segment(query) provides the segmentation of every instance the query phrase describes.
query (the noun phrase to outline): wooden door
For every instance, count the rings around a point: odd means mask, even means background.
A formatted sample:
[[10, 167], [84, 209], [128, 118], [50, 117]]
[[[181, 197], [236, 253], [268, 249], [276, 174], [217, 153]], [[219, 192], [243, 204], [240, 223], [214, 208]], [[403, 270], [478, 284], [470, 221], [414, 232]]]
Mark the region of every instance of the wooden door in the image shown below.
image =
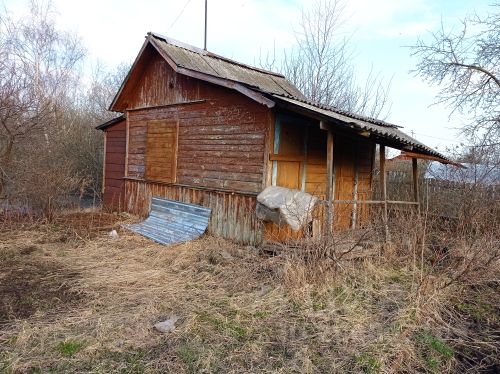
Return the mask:
[[147, 125], [146, 159], [145, 172], [146, 179], [156, 181], [171, 183], [176, 182], [176, 172], [178, 125], [178, 121], [157, 120], [153, 121], [149, 121]]

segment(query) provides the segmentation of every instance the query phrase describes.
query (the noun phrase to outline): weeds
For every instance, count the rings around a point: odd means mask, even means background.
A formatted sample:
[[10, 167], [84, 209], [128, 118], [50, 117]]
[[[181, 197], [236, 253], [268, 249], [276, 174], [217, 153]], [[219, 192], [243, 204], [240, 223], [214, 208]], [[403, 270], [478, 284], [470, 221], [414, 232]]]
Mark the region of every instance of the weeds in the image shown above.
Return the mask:
[[[482, 368], [494, 368], [498, 361], [498, 276], [494, 260], [485, 263], [485, 256], [464, 254], [461, 238], [430, 231], [432, 248], [422, 246], [418, 231], [404, 236], [413, 240], [388, 248], [377, 248], [376, 230], [368, 237], [362, 232], [339, 236], [325, 243], [297, 242], [283, 245], [271, 256], [264, 256], [224, 240], [210, 237], [172, 247], [164, 247], [123, 231], [114, 239], [107, 237], [107, 229], [95, 229], [90, 233], [77, 225], [85, 220], [82, 214], [75, 223], [38, 224], [27, 230], [4, 230], [0, 248], [6, 267], [0, 267], [2, 277], [20, 265], [45, 264], [52, 270], [44, 273], [24, 272], [30, 280], [23, 289], [34, 291], [38, 285], [55, 280], [82, 297], [72, 303], [53, 303], [43, 308], [37, 307], [32, 314], [12, 318], [0, 328], [0, 371], [19, 373], [38, 367], [42, 372], [226, 372], [357, 372], [370, 373], [478, 371]], [[167, 314], [182, 316], [175, 330], [167, 335], [153, 331], [152, 324]], [[393, 241], [399, 240], [398, 234], [421, 225], [401, 219]], [[477, 238], [476, 250], [495, 252], [491, 241]], [[45, 298], [44, 294], [31, 293], [34, 302]]]
[[79, 351], [83, 348], [85, 343], [84, 342], [74, 341], [67, 341], [63, 342], [60, 342], [56, 347], [57, 351], [62, 355], [68, 357], [72, 357]]

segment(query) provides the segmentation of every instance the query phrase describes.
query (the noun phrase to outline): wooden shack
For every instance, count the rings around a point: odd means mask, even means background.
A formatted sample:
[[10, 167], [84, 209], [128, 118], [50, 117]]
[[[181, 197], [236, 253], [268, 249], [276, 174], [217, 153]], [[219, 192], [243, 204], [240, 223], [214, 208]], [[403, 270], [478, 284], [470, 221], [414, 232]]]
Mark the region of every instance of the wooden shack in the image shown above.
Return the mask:
[[[147, 216], [151, 196], [158, 196], [212, 208], [212, 213], [208, 230], [213, 234], [247, 243], [257, 243], [267, 239], [283, 239], [308, 235], [320, 235], [333, 229], [343, 229], [361, 225], [369, 219], [367, 207], [372, 200], [372, 171], [374, 167], [376, 144], [381, 151], [381, 172], [384, 166], [385, 146], [412, 151], [415, 160], [420, 155], [447, 162], [442, 155], [405, 134], [397, 126], [372, 118], [368, 118], [307, 101], [300, 91], [282, 75], [245, 65], [153, 33], [149, 33], [132, 67], [110, 107], [111, 111], [122, 113], [119, 117], [98, 127], [105, 132], [104, 204], [143, 216]], [[293, 232], [285, 227], [259, 221], [255, 216], [256, 195], [269, 185], [283, 186], [317, 195], [322, 201], [311, 229]], [[384, 195], [379, 203], [386, 207], [391, 203]]]

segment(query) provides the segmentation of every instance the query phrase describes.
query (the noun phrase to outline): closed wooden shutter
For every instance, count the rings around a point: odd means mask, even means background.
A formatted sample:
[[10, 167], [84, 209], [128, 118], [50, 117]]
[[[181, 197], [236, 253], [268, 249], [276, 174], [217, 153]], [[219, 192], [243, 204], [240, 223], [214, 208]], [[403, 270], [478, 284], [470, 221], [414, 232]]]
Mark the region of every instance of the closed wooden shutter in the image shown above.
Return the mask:
[[146, 163], [145, 173], [146, 179], [171, 183], [176, 182], [177, 143], [178, 131], [178, 121], [156, 120], [154, 121], [149, 121], [147, 125]]

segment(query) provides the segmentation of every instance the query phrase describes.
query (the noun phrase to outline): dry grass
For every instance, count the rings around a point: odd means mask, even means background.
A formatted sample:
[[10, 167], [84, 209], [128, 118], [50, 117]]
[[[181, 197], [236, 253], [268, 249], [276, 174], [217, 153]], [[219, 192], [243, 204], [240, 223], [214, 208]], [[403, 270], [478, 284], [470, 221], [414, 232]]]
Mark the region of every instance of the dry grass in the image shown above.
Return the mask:
[[[18, 300], [32, 299], [29, 313], [20, 312], [15, 297], [9, 298], [11, 307], [0, 327], [0, 369], [7, 373], [58, 372], [62, 373], [241, 372], [297, 373], [336, 372], [453, 372], [459, 367], [479, 368], [479, 362], [494, 364], [498, 350], [498, 297], [498, 287], [492, 283], [489, 288], [442, 287], [442, 280], [432, 272], [423, 280], [421, 270], [406, 258], [401, 248], [393, 249], [389, 254], [345, 260], [323, 272], [321, 279], [310, 279], [310, 264], [293, 256], [264, 256], [254, 247], [243, 247], [218, 238], [206, 237], [189, 243], [165, 247], [121, 230], [118, 238], [109, 238], [106, 233], [117, 224], [117, 216], [88, 216], [95, 224], [86, 226], [79, 223], [87, 216], [67, 216], [56, 224], [27, 225], [17, 231], [11, 228], [0, 231], [0, 257], [9, 261], [0, 261], [1, 292], [23, 274], [25, 283], [20, 282]], [[153, 324], [173, 314], [180, 316], [177, 329], [167, 334], [155, 332]]]

